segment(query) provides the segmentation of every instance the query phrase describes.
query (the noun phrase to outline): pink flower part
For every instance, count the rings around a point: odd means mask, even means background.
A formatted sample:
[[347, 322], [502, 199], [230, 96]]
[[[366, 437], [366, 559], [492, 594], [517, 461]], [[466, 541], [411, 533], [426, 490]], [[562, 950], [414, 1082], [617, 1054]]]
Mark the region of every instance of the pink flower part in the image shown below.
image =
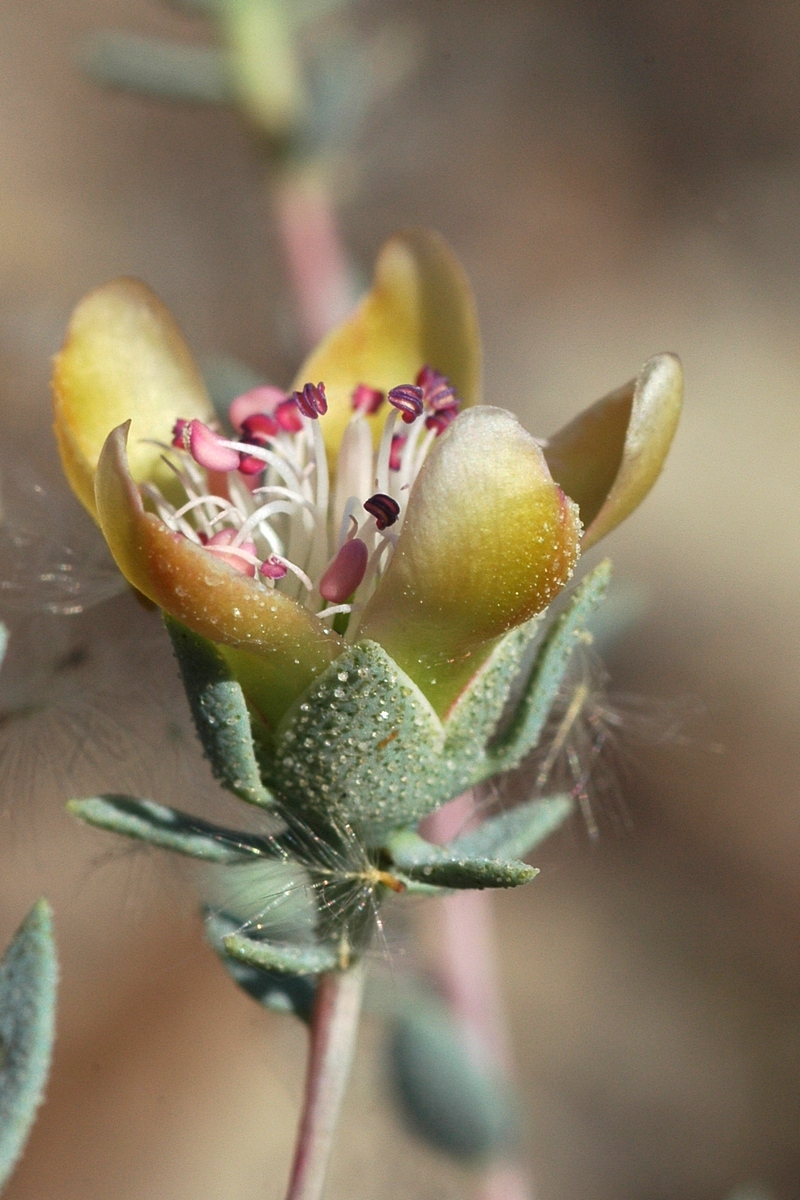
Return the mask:
[[280, 559], [273, 555], [271, 556], [261, 564], [260, 571], [261, 575], [268, 579], [277, 580], [286, 576], [287, 572], [287, 567]]
[[429, 412], [425, 419], [425, 427], [430, 430], [434, 429], [438, 437], [455, 419], [459, 413], [459, 404], [457, 400], [452, 402], [443, 404]]
[[417, 375], [416, 382], [423, 392], [423, 398], [425, 405], [437, 409], [452, 403], [459, 403], [455, 394], [455, 389], [450, 383], [449, 379], [426, 364]]
[[274, 411], [273, 416], [282, 430], [289, 433], [295, 433], [300, 432], [303, 426], [296, 398], [292, 395], [278, 405]]
[[[242, 426], [242, 444], [245, 448], [248, 444], [264, 448], [280, 434], [280, 426], [275, 418], [265, 413], [255, 413], [244, 419]], [[258, 474], [264, 470], [266, 465], [264, 461], [256, 456], [243, 452], [240, 459], [239, 471], [246, 476]]]
[[240, 457], [238, 452], [222, 444], [223, 439], [197, 418], [189, 423], [188, 429], [183, 430], [184, 441], [188, 431], [188, 445], [189, 451], [196, 462], [208, 470], [223, 473], [238, 469]]
[[360, 382], [352, 393], [352, 405], [354, 410], [366, 416], [374, 415], [385, 401], [385, 393]]
[[333, 604], [343, 604], [355, 591], [363, 579], [366, 571], [368, 559], [368, 548], [362, 540], [356, 537], [344, 543], [324, 573], [319, 583], [319, 591], [323, 599]]
[[288, 395], [281, 389], [272, 385], [261, 385], [233, 399], [228, 411], [229, 419], [235, 429], [240, 430], [248, 418], [256, 414], [273, 414], [278, 405], [286, 401]]
[[407, 436], [402, 434], [396, 434], [392, 437], [389, 460], [389, 469], [393, 471], [399, 471], [402, 466], [402, 459], [403, 453], [407, 440]]
[[179, 449], [189, 452], [189, 427], [191, 421], [180, 418], [175, 423], [172, 432], [172, 446]]
[[239, 572], [253, 578], [256, 572], [255, 564], [249, 561], [244, 555], [256, 556], [256, 548], [254, 542], [244, 541], [239, 545], [228, 550], [236, 536], [236, 531], [232, 529], [225, 529], [211, 536], [205, 543], [207, 549], [212, 552], [220, 559]]
[[421, 387], [409, 384], [403, 384], [395, 387], [390, 390], [387, 397], [389, 403], [399, 410], [405, 423], [413, 423], [423, 410], [423, 391]]

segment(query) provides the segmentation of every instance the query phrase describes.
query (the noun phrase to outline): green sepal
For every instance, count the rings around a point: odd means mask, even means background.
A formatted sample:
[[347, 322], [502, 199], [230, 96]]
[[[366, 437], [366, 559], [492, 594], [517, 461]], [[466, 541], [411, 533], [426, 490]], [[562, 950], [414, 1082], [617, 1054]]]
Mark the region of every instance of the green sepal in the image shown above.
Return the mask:
[[441, 722], [424, 695], [378, 644], [367, 641], [350, 648], [332, 663], [296, 701], [276, 730], [272, 775], [267, 781], [287, 808], [313, 822], [349, 825], [359, 830], [368, 843], [376, 844], [386, 829], [415, 822], [456, 793], [450, 788], [456, 765], [442, 757], [444, 735]]
[[226, 788], [245, 801], [263, 807], [274, 807], [274, 799], [262, 782], [257, 761], [250, 717], [241, 687], [233, 677], [224, 657], [213, 643], [188, 629], [169, 615], [164, 615], [165, 624], [171, 639], [197, 732], [215, 778]]
[[161, 39], [113, 31], [96, 33], [86, 40], [80, 50], [80, 63], [84, 72], [97, 83], [161, 99], [217, 105], [230, 105], [233, 97], [225, 58], [221, 51], [211, 47], [176, 43]]
[[0, 964], [0, 1189], [4, 1185], [22, 1152], [41, 1102], [51, 1063], [55, 1026], [57, 963], [53, 938], [51, 910], [46, 900], [41, 899], [33, 907], [15, 935]]
[[397, 877], [404, 881], [410, 880], [446, 889], [474, 889], [515, 887], [530, 881], [539, 873], [537, 869], [519, 861], [502, 861], [492, 858], [466, 858], [444, 857], [430, 862], [402, 868]]
[[486, 744], [495, 732], [515, 689], [519, 687], [519, 677], [528, 651], [541, 627], [541, 618], [537, 617], [505, 635], [459, 697], [445, 720], [445, 753], [461, 756], [467, 761], [479, 760]]
[[222, 937], [223, 948], [230, 958], [258, 968], [283, 974], [305, 976], [316, 975], [336, 969], [340, 966], [338, 953], [333, 945], [322, 943], [303, 945], [288, 943], [278, 943], [250, 938], [240, 933], [233, 933]]
[[561, 826], [574, 810], [574, 804], [570, 795], [560, 794], [523, 803], [486, 820], [476, 828], [462, 835], [446, 846], [447, 853], [455, 857], [481, 857], [503, 859], [519, 859], [525, 857]]
[[96, 797], [68, 802], [67, 809], [75, 817], [92, 826], [146, 842], [155, 846], [209, 862], [233, 865], [260, 856], [276, 856], [271, 840], [224, 828], [154, 802], [120, 794], [108, 794]]
[[457, 1159], [469, 1162], [485, 1160], [513, 1143], [517, 1133], [512, 1094], [491, 1063], [476, 1063], [474, 1051], [457, 1025], [443, 1007], [431, 1001], [424, 1004], [411, 1015], [403, 1015], [394, 1021], [389, 1044], [389, 1071], [396, 1100], [406, 1123], [412, 1131], [429, 1143]]
[[239, 987], [266, 1009], [276, 1013], [293, 1015], [306, 1023], [310, 1022], [316, 986], [310, 977], [276, 972], [231, 958], [225, 948], [224, 939], [238, 930], [241, 926], [239, 921], [225, 913], [209, 911], [205, 918], [207, 938], [229, 975]]
[[488, 747], [484, 764], [472, 782], [476, 783], [517, 766], [538, 743], [560, 688], [575, 646], [582, 639], [591, 639], [585, 627], [591, 614], [603, 598], [610, 578], [611, 565], [609, 560], [604, 560], [587, 575], [575, 591], [568, 608], [553, 622], [540, 647], [529, 679], [510, 725], [499, 739]]

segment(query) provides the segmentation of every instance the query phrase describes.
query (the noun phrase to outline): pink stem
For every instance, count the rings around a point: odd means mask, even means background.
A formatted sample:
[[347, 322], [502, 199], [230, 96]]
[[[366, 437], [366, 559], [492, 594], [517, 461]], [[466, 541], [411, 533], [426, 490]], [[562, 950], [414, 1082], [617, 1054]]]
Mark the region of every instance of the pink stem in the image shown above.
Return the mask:
[[[436, 903], [437, 953], [435, 971], [452, 1011], [461, 1022], [478, 1057], [496, 1062], [510, 1074], [511, 1060], [508, 1036], [504, 1020], [489, 891], [470, 890], [451, 894]], [[482, 1200], [533, 1200], [532, 1185], [520, 1163], [504, 1159], [489, 1163], [481, 1180]], [[443, 843], [449, 841], [473, 822], [476, 816], [474, 796], [468, 791], [426, 819], [422, 831], [432, 842]]]
[[272, 202], [289, 278], [297, 303], [303, 336], [309, 346], [313, 346], [351, 310], [355, 299], [354, 288], [329, 191], [321, 169], [310, 166], [294, 165], [277, 174], [272, 184]]
[[346, 971], [334, 971], [320, 976], [311, 1023], [309, 1056], [304, 1102], [293, 1166], [286, 1200], [321, 1200], [331, 1153], [335, 1129], [353, 1058], [362, 997], [364, 970], [360, 964]]

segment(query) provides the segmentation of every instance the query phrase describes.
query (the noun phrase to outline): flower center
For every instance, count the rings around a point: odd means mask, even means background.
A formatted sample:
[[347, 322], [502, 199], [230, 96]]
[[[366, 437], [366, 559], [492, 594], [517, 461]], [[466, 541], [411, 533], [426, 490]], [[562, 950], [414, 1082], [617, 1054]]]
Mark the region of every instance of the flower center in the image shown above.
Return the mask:
[[[425, 365], [413, 384], [400, 384], [385, 394], [361, 383], [352, 394], [352, 416], [342, 438], [332, 488], [320, 423], [328, 409], [324, 383], [309, 383], [290, 396], [271, 386], [258, 387], [234, 400], [228, 413], [237, 436], [230, 440], [199, 420], [177, 421], [168, 462], [185, 491], [186, 502], [174, 507], [153, 484], [143, 484], [142, 491], [165, 523], [259, 585], [287, 592], [323, 619], [336, 619], [336, 628], [353, 640], [363, 609], [389, 562], [403, 521], [411, 488], [432, 444], [457, 416], [460, 404], [447, 378]], [[366, 418], [387, 403], [391, 406], [377, 452], [373, 450], [372, 432]]]

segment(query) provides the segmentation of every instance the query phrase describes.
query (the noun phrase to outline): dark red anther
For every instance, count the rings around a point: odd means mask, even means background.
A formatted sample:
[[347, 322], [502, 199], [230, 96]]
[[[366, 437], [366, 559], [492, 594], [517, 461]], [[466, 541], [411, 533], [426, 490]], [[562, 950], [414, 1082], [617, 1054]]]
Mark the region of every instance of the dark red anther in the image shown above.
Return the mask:
[[278, 404], [273, 413], [273, 417], [284, 432], [295, 433], [302, 431], [302, 422], [295, 393], [282, 402]]
[[191, 421], [186, 419], [178, 418], [175, 423], [172, 432], [172, 446], [179, 449], [189, 452], [189, 436], [190, 432], [189, 428]]
[[398, 471], [402, 468], [402, 459], [403, 453], [407, 440], [407, 436], [403, 434], [395, 434], [392, 438], [389, 460], [389, 470]]
[[449, 379], [426, 364], [418, 374], [416, 382], [423, 389], [423, 398], [425, 406], [437, 410], [454, 404], [458, 406], [459, 402], [456, 396], [455, 389], [450, 383]]
[[280, 427], [277, 421], [273, 416], [263, 413], [257, 413], [249, 416], [241, 422], [242, 440], [251, 444], [263, 446], [279, 434]]
[[301, 412], [308, 418], [315, 419], [327, 412], [327, 400], [324, 385], [321, 381], [319, 384], [306, 383], [301, 391], [295, 391], [293, 395]]
[[364, 509], [375, 519], [378, 530], [381, 531], [396, 522], [399, 516], [400, 510], [399, 504], [391, 497], [382, 493], [376, 493], [363, 504]]
[[352, 393], [352, 405], [354, 410], [366, 416], [374, 415], [385, 401], [385, 393], [360, 382]]
[[401, 412], [403, 421], [410, 424], [423, 412], [423, 388], [410, 384], [402, 384], [390, 390], [387, 398], [392, 405]]
[[459, 414], [459, 405], [458, 401], [453, 401], [429, 412], [425, 419], [425, 427], [430, 430], [434, 429], [438, 437], [456, 418]]

